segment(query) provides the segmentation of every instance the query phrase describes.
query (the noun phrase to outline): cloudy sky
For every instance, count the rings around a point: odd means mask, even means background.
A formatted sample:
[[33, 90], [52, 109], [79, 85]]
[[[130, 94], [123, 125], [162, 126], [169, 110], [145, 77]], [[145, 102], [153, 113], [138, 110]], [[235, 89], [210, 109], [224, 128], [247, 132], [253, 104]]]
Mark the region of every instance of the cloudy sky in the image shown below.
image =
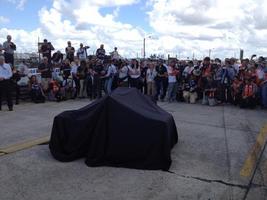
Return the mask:
[[42, 40], [46, 38], [53, 43], [54, 47], [61, 50], [66, 46], [66, 41], [71, 40], [76, 49], [80, 42], [90, 46], [89, 54], [92, 54], [101, 43], [105, 44], [105, 48], [109, 53], [117, 45], [120, 54], [126, 57], [142, 56], [143, 37], [146, 37], [146, 54], [157, 53], [185, 58], [194, 56], [200, 58], [207, 55], [211, 48], [211, 57], [229, 57], [238, 56], [241, 48], [245, 50], [245, 56], [249, 56], [254, 53], [258, 55], [267, 55], [267, 0], [146, 0], [30, 0], [0, 0], [0, 42], [4, 42], [7, 34], [11, 34], [18, 47], [18, 52], [33, 52], [37, 50], [38, 37]]

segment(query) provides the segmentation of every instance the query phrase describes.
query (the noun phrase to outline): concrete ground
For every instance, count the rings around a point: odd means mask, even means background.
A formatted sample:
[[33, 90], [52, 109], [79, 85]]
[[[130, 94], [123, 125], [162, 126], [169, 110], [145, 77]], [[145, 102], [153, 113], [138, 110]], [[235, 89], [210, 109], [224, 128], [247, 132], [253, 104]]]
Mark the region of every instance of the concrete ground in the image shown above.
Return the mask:
[[[267, 147], [264, 151], [264, 143], [267, 135], [266, 130], [261, 128], [267, 123], [267, 112], [262, 110], [244, 110], [229, 105], [225, 106], [211, 107], [199, 105], [190, 105], [182, 103], [159, 103], [160, 106], [172, 114], [176, 122], [179, 135], [179, 141], [172, 151], [172, 158], [173, 162], [169, 171], [147, 171], [121, 168], [103, 167], [91, 168], [84, 165], [84, 160], [80, 160], [69, 163], [60, 163], [52, 158], [47, 145], [41, 145], [11, 154], [0, 156], [0, 200], [51, 200], [82, 200], [86, 199], [99, 200], [111, 199], [118, 200], [143, 200], [151, 199], [160, 200], [201, 199], [205, 200], [212, 199], [247, 199], [256, 200], [267, 199]], [[76, 109], [88, 104], [88, 100], [77, 100], [58, 103], [33, 104], [27, 103], [15, 107], [15, 112], [0, 111], [0, 149], [21, 142], [49, 135], [51, 130], [53, 117], [64, 110]], [[245, 168], [251, 169], [242, 174], [241, 170]], [[261, 144], [257, 139], [264, 142]], [[248, 159], [252, 156], [254, 160]]]

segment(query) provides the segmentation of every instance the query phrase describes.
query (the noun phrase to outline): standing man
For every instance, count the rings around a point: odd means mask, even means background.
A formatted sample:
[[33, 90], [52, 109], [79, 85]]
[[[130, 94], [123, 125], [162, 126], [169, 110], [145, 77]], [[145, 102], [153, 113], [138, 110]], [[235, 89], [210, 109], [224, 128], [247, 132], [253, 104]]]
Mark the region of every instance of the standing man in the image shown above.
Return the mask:
[[163, 101], [164, 101], [167, 92], [168, 84], [168, 75], [167, 68], [165, 66], [163, 61], [161, 60], [160, 59], [159, 65], [156, 66], [157, 77], [156, 75], [155, 79], [156, 87], [156, 91], [155, 100], [158, 100], [159, 94], [160, 96], [160, 100]]
[[85, 48], [81, 42], [80, 47], [77, 51], [77, 56], [81, 62], [83, 59], [85, 61], [87, 57], [87, 49], [91, 47], [87, 46], [85, 46]]
[[103, 43], [102, 45], [101, 43], [100, 48], [97, 49], [96, 54], [97, 58], [103, 61], [105, 58], [105, 51]]
[[49, 58], [45, 57], [44, 56], [43, 61], [38, 67], [38, 72], [41, 73], [41, 82], [44, 92], [47, 92], [49, 87], [49, 84], [51, 80], [52, 76], [52, 70], [53, 70], [51, 65], [48, 61], [48, 59]]
[[5, 59], [4, 56], [0, 56], [0, 111], [2, 107], [2, 97], [5, 96], [6, 96], [8, 106], [9, 110], [9, 111], [13, 111], [12, 93], [12, 84], [10, 79], [12, 76], [12, 72], [11, 68], [9, 64], [5, 63]]
[[115, 47], [113, 52], [110, 53], [111, 57], [111, 58], [116, 60], [120, 59], [120, 56], [117, 50], [117, 47]]
[[41, 51], [43, 58], [45, 57], [47, 58], [49, 63], [51, 63], [51, 53], [54, 49], [53, 44], [52, 46], [51, 42], [48, 42], [47, 39], [44, 39], [44, 41], [41, 47]]
[[67, 44], [68, 45], [65, 49], [66, 57], [70, 62], [70, 63], [74, 61], [74, 58], [75, 48], [71, 46], [71, 42], [69, 40]]
[[16, 45], [11, 41], [12, 37], [9, 35], [7, 37], [7, 41], [3, 43], [3, 47], [4, 51], [5, 62], [11, 64], [13, 67], [14, 63], [14, 52], [16, 49]]

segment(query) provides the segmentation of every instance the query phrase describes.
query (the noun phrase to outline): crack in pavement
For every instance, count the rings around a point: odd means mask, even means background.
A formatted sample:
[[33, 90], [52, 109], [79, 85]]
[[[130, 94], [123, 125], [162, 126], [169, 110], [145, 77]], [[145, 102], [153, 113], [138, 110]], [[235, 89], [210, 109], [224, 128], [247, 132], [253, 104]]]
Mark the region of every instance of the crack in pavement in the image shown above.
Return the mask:
[[264, 185], [255, 184], [247, 185], [236, 184], [223, 181], [223, 180], [212, 179], [208, 179], [200, 177], [190, 176], [178, 174], [172, 171], [165, 171], [168, 173], [174, 174], [179, 177], [189, 179], [193, 179], [204, 182], [209, 183], [217, 183], [232, 187], [236, 187], [244, 190], [246, 189], [246, 190], [250, 187], [257, 188], [259, 187], [267, 189], [267, 187]]

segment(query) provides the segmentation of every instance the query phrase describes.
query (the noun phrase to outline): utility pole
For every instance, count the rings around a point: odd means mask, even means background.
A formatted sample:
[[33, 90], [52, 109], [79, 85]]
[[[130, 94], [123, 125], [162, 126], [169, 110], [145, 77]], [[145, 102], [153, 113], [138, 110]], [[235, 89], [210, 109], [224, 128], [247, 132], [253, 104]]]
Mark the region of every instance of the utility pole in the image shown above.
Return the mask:
[[145, 50], [146, 52], [145, 47], [145, 37], [143, 40], [143, 52], [144, 50], [143, 54], [144, 60], [146, 56], [146, 54]]

